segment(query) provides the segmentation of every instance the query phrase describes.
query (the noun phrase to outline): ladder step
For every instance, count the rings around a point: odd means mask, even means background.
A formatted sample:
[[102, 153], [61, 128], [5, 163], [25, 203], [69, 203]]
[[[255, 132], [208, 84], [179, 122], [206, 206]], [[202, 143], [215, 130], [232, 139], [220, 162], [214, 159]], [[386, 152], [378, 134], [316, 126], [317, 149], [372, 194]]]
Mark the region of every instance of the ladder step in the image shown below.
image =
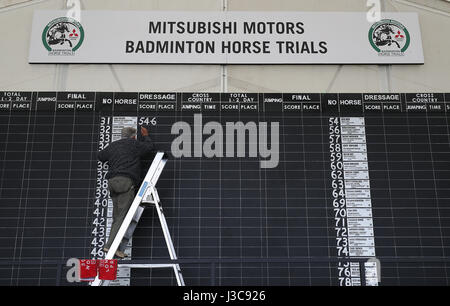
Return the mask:
[[172, 268], [177, 264], [118, 264], [118, 267], [135, 268]]

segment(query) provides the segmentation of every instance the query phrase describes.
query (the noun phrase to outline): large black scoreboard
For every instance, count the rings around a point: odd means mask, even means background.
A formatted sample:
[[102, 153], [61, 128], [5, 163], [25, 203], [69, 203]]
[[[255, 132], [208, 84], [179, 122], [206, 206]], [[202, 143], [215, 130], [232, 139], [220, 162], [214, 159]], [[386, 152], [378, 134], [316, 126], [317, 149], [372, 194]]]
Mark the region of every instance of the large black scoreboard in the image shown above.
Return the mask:
[[[100, 258], [111, 225], [112, 207], [105, 177], [108, 165], [97, 161], [97, 152], [120, 137], [120, 130], [126, 126], [147, 126], [158, 150], [167, 152], [169, 159], [157, 186], [179, 259], [191, 261], [181, 265], [186, 285], [338, 285], [342, 286], [375, 285], [449, 285], [450, 276], [450, 93], [351, 93], [345, 94], [283, 93], [21, 92], [0, 92], [0, 279], [1, 285], [42, 285], [67, 284], [65, 270], [59, 271], [51, 262], [64, 262], [71, 258]], [[169, 257], [155, 211], [147, 208], [127, 249], [131, 260], [161, 260]], [[175, 285], [176, 281], [170, 269], [123, 269], [118, 274], [117, 285]]]

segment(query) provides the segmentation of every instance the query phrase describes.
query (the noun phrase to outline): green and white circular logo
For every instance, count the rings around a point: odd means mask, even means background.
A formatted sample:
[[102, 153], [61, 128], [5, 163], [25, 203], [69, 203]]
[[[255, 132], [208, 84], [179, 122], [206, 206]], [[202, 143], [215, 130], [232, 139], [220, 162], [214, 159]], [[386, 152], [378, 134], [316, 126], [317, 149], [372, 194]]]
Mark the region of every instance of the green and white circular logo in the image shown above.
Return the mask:
[[394, 56], [403, 55], [408, 48], [410, 44], [410, 35], [407, 29], [401, 23], [391, 19], [384, 19], [372, 25], [372, 27], [370, 28], [368, 37], [371, 45], [380, 55], [389, 56]]
[[42, 40], [44, 47], [48, 50], [50, 55], [74, 55], [76, 50], [78, 50], [82, 44], [84, 39], [84, 30], [81, 24], [74, 19], [66, 17], [61, 17], [51, 21], [44, 29], [42, 35]]

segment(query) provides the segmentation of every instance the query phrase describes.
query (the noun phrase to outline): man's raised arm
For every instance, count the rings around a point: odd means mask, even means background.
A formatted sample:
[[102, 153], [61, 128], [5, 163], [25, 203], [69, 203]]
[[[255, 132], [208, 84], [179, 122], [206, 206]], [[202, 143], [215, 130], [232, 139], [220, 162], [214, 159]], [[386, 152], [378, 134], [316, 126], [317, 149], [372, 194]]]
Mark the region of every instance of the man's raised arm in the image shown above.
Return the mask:
[[154, 144], [150, 137], [148, 133], [148, 131], [145, 127], [141, 127], [141, 133], [143, 140], [143, 141], [138, 142], [138, 146], [140, 153], [141, 156], [143, 156], [152, 152], [155, 150]]

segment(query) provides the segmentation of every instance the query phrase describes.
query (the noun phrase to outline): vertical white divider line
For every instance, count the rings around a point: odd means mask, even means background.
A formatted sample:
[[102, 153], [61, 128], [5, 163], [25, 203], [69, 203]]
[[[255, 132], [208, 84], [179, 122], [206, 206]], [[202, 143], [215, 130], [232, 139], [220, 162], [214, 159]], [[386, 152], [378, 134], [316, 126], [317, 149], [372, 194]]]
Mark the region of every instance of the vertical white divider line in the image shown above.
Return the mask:
[[[221, 88], [221, 92], [224, 93], [228, 91], [228, 84], [227, 80], [228, 76], [227, 65], [221, 65], [220, 78]], [[222, 11], [227, 11], [228, 9], [228, 0], [221, 0], [222, 2]], [[219, 264], [218, 269], [219, 284], [221, 283], [221, 279], [222, 275], [221, 276], [222, 268]], [[222, 244], [221, 237], [221, 228], [219, 228], [219, 233], [220, 239], [219, 244], [219, 248], [221, 248], [221, 242]], [[220, 173], [222, 169], [222, 164], [220, 161]], [[220, 212], [222, 208], [222, 205], [221, 207], [222, 202], [220, 202]], [[219, 250], [219, 257], [221, 257], [221, 250]], [[221, 181], [220, 186], [222, 183]], [[221, 211], [220, 214], [221, 216]]]
[[[379, 65], [380, 84], [379, 88], [381, 92], [389, 93], [392, 91], [391, 80], [391, 65]], [[386, 0], [380, 0], [380, 8], [382, 14], [386, 9]], [[383, 16], [380, 17], [383, 18]]]
[[[227, 80], [228, 76], [228, 71], [227, 66], [228, 65], [224, 64], [222, 65], [221, 66], [220, 78], [221, 86], [221, 92], [227, 92], [228, 90], [228, 84]], [[222, 0], [222, 11], [227, 11], [228, 9], [228, 0]]]
[[[67, 76], [68, 72], [69, 64], [56, 64], [55, 67], [54, 83], [53, 86], [55, 91], [65, 91], [67, 88]], [[62, 5], [61, 10], [63, 10], [67, 9], [66, 1], [62, 1]]]

